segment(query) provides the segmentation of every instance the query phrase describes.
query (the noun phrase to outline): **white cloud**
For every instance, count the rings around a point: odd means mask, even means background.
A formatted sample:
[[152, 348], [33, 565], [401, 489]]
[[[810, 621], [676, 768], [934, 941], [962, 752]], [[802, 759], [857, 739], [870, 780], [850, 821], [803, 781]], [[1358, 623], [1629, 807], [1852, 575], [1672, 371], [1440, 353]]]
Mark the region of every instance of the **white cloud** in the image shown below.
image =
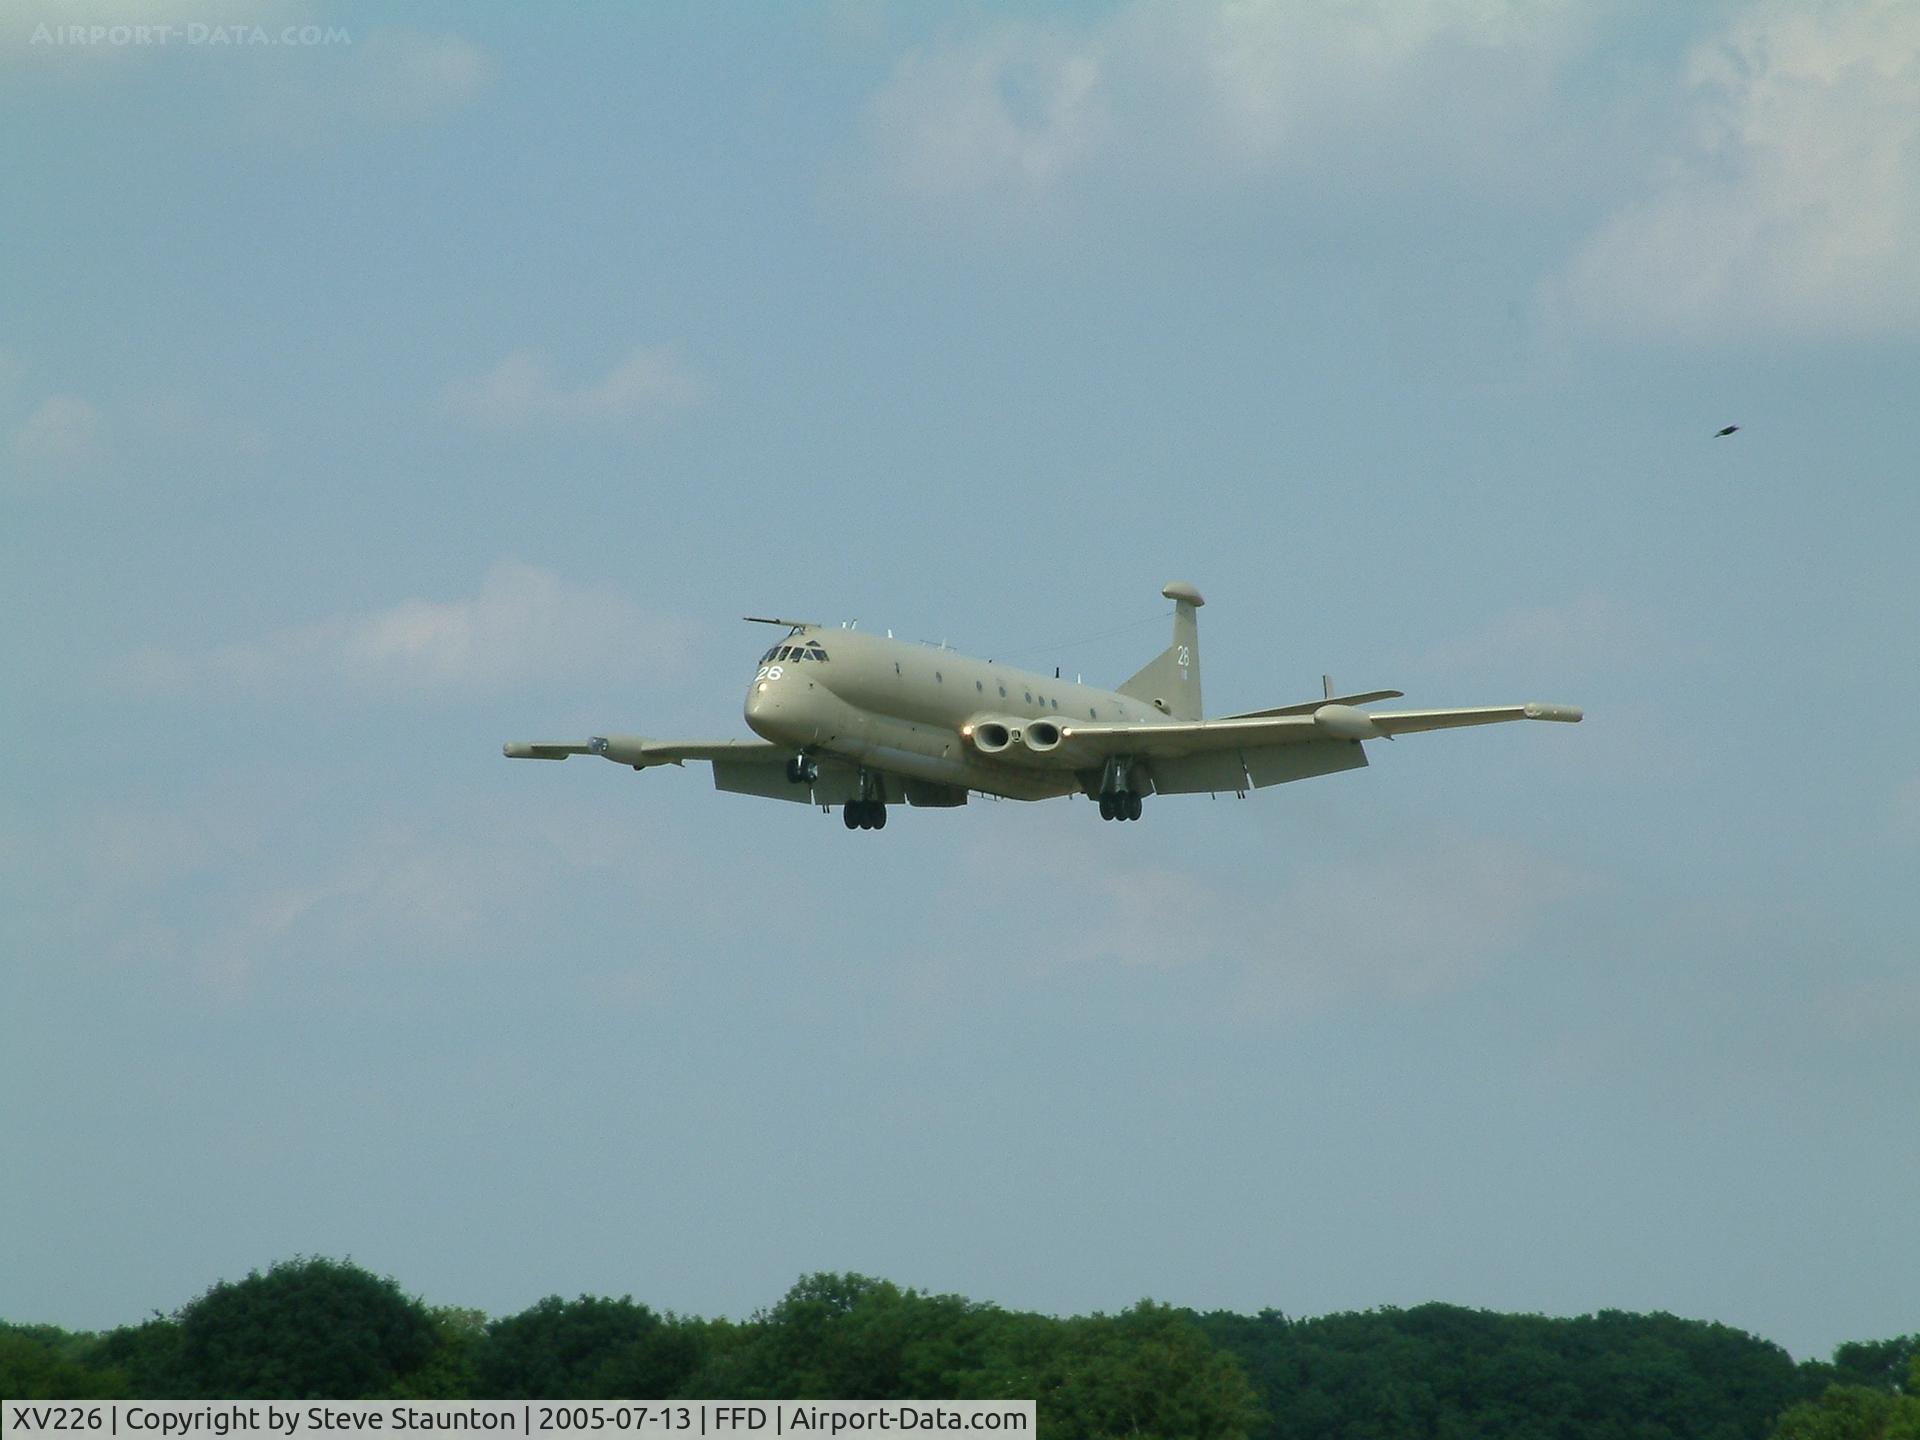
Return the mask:
[[555, 423], [618, 424], [647, 420], [699, 402], [704, 388], [671, 345], [637, 347], [602, 378], [568, 388], [555, 380], [549, 360], [539, 352], [523, 351], [508, 355], [491, 370], [475, 378], [454, 380], [443, 389], [441, 403], [444, 412], [480, 427], [505, 431]]
[[104, 460], [108, 454], [105, 418], [97, 406], [80, 397], [59, 395], [46, 398], [13, 433], [11, 444], [14, 459], [26, 470], [69, 470], [91, 468]]
[[255, 980], [263, 967], [284, 956], [322, 957], [334, 964], [359, 956], [444, 952], [480, 936], [516, 877], [500, 850], [389, 831], [360, 838], [347, 858], [324, 865], [321, 874], [231, 891], [209, 933], [184, 947], [203, 980], [222, 990], [239, 990]]
[[[1465, 988], [1533, 939], [1555, 908], [1593, 888], [1597, 881], [1518, 845], [1482, 839], [1451, 839], [1422, 850], [1394, 849], [1369, 852], [1363, 862], [1325, 862], [1299, 867], [1269, 887], [1231, 887], [1196, 871], [1163, 863], [1129, 864], [1070, 841], [1050, 848], [1046, 865], [1021, 872], [1046, 892], [1020, 913], [1071, 916], [1071, 924], [1047, 934], [1033, 950], [1070, 964], [1130, 965], [1179, 970], [1192, 975], [1196, 990], [1236, 1009], [1303, 1011], [1352, 1002], [1410, 1000]], [[1003, 891], [1006, 885], [1005, 853], [997, 849], [969, 861]]]
[[354, 106], [364, 117], [382, 122], [421, 123], [437, 120], [473, 101], [486, 89], [494, 74], [492, 59], [473, 42], [457, 34], [429, 34], [393, 29], [377, 29], [354, 47], [353, 67], [348, 83]]
[[318, 686], [416, 694], [440, 691], [498, 689], [533, 680], [597, 674], [641, 656], [655, 662], [674, 662], [684, 651], [683, 631], [672, 621], [646, 615], [614, 592], [570, 585], [548, 572], [516, 562], [495, 564], [476, 595], [452, 602], [415, 599], [368, 614], [336, 617], [252, 641], [195, 653], [152, 647], [125, 656], [110, 669], [111, 679], [132, 688], [163, 691], [210, 685], [269, 698]]
[[142, 467], [156, 463], [244, 462], [261, 458], [270, 449], [266, 430], [250, 422], [215, 413], [180, 392], [170, 392], [117, 400], [106, 406], [76, 395], [52, 395], [42, 400], [13, 432], [8, 450], [22, 476], [94, 472], [132, 455]]
[[1216, 0], [1212, 4], [1172, 6], [1139, 1], [1084, 29], [1004, 23], [905, 55], [869, 104], [867, 126], [880, 173], [895, 189], [930, 198], [1031, 202], [1079, 175], [1098, 173], [1125, 180], [1147, 170], [1161, 194], [1165, 181], [1329, 164], [1328, 151], [1350, 155], [1356, 145], [1431, 155], [1439, 151], [1472, 168], [1489, 168], [1490, 141], [1528, 134], [1528, 95], [1542, 92], [1580, 29], [1574, 6], [1516, 0], [1362, 0], [1334, 6], [1294, 0]]
[[1810, 5], [1797, 0], [1765, 0], [1691, 55], [1686, 80], [1694, 101], [1694, 131], [1648, 195], [1616, 212], [1586, 243], [1545, 297], [1550, 307], [1594, 328], [1630, 334], [1673, 334], [1689, 337], [1757, 332], [1851, 335], [1910, 331], [1920, 323], [1920, 8], [1901, 0], [1868, 0]]
[[1072, 167], [1089, 159], [1111, 130], [1102, 83], [1101, 41], [1078, 45], [1057, 28], [1007, 25], [974, 42], [908, 53], [869, 103], [867, 120], [889, 179], [911, 192], [937, 196], [963, 196], [1002, 189], [1021, 196], [1048, 189]]

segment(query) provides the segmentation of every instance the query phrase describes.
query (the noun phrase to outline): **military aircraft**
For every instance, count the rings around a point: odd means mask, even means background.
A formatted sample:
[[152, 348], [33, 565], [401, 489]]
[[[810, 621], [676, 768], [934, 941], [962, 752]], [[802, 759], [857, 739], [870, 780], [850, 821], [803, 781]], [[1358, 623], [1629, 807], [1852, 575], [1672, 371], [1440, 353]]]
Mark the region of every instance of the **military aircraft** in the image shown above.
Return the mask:
[[1139, 820], [1145, 794], [1234, 793], [1366, 766], [1363, 742], [1422, 731], [1524, 719], [1578, 723], [1583, 713], [1572, 706], [1536, 704], [1432, 710], [1366, 711], [1357, 707], [1403, 695], [1392, 689], [1337, 696], [1324, 678], [1321, 699], [1203, 720], [1196, 610], [1205, 602], [1193, 585], [1174, 581], [1161, 594], [1174, 602], [1171, 645], [1115, 690], [1105, 690], [852, 628], [762, 617], [746, 619], [787, 628], [786, 638], [763, 653], [745, 696], [745, 720], [760, 738], [681, 742], [612, 734], [575, 742], [507, 742], [508, 758], [558, 760], [589, 753], [640, 770], [657, 765], [709, 762], [720, 790], [840, 808], [847, 829], [883, 829], [890, 805], [949, 807], [965, 804], [973, 793], [1028, 801], [1081, 793], [1097, 801], [1103, 820]]

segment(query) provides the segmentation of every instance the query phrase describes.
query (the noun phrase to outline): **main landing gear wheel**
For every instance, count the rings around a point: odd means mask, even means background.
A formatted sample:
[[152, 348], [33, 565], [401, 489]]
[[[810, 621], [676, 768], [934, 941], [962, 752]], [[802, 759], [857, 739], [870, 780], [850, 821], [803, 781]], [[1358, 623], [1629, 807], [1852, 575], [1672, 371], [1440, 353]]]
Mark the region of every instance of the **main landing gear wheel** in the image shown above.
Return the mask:
[[1102, 820], [1138, 821], [1141, 817], [1143, 808], [1142, 798], [1138, 793], [1126, 791], [1117, 791], [1101, 794], [1098, 801]]
[[843, 804], [843, 822], [848, 829], [884, 829], [887, 818], [887, 808], [884, 802], [871, 800], [853, 800]]

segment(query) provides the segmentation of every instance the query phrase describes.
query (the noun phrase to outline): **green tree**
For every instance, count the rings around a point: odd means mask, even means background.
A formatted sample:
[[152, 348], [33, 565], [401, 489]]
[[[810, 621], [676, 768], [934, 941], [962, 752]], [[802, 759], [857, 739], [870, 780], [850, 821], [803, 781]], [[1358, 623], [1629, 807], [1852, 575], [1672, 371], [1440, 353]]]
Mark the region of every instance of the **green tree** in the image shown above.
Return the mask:
[[485, 1338], [488, 1319], [479, 1309], [446, 1306], [429, 1311], [435, 1337], [431, 1352], [418, 1368], [396, 1380], [386, 1397], [397, 1399], [461, 1399], [481, 1397], [477, 1382], [476, 1355]]
[[663, 1399], [685, 1395], [690, 1382], [706, 1364], [712, 1349], [714, 1327], [704, 1320], [668, 1315], [636, 1340], [612, 1353], [594, 1374], [592, 1385], [598, 1399]]
[[188, 1394], [179, 1366], [181, 1322], [158, 1314], [136, 1326], [123, 1326], [102, 1337], [97, 1362], [123, 1372], [130, 1396], [149, 1399], [178, 1398]]
[[51, 1326], [22, 1326], [0, 1322], [0, 1400], [114, 1398], [128, 1395], [126, 1375], [119, 1370], [87, 1363], [100, 1348], [94, 1336], [72, 1334]]
[[936, 1398], [975, 1394], [970, 1387], [984, 1360], [986, 1338], [998, 1310], [953, 1296], [930, 1296], [857, 1274], [818, 1273], [802, 1277], [774, 1307], [755, 1316], [696, 1380], [701, 1393], [746, 1398]]
[[392, 1279], [382, 1279], [348, 1262], [315, 1257], [274, 1264], [264, 1275], [253, 1271], [243, 1282], [220, 1282], [180, 1311], [176, 1375], [183, 1395], [196, 1398], [371, 1398], [388, 1394], [414, 1374], [433, 1355], [439, 1335], [424, 1304], [403, 1294]]
[[1835, 1356], [1835, 1369], [1844, 1374], [1867, 1375], [1874, 1384], [1831, 1384], [1818, 1399], [1797, 1404], [1783, 1413], [1772, 1431], [1771, 1440], [1920, 1440], [1920, 1348], [1911, 1337], [1891, 1341], [1854, 1343], [1841, 1346]]
[[1062, 1340], [1040, 1378], [1038, 1399], [1041, 1432], [1065, 1440], [1104, 1440], [1108, 1437], [1165, 1437], [1170, 1440], [1236, 1440], [1255, 1433], [1263, 1418], [1257, 1396], [1234, 1357], [1215, 1347], [1187, 1313], [1144, 1300], [1116, 1317], [1092, 1316], [1064, 1322]]
[[1920, 1333], [1877, 1342], [1847, 1342], [1836, 1348], [1832, 1364], [1835, 1383], [1897, 1392], [1906, 1386], [1911, 1364], [1920, 1357]]
[[631, 1351], [664, 1325], [656, 1313], [628, 1297], [616, 1299], [582, 1296], [572, 1302], [551, 1295], [517, 1315], [493, 1321], [474, 1356], [480, 1394], [487, 1398], [604, 1398], [619, 1364], [631, 1359]]
[[1240, 1359], [1268, 1411], [1263, 1437], [1379, 1436], [1420, 1435], [1442, 1440], [1562, 1440], [1759, 1440], [1784, 1408], [1820, 1391], [1780, 1348], [1726, 1327], [1668, 1316], [1609, 1312], [1568, 1320], [1496, 1314], [1442, 1304], [1290, 1321], [1274, 1310], [1253, 1318], [1218, 1313], [1197, 1318], [1208, 1334]]

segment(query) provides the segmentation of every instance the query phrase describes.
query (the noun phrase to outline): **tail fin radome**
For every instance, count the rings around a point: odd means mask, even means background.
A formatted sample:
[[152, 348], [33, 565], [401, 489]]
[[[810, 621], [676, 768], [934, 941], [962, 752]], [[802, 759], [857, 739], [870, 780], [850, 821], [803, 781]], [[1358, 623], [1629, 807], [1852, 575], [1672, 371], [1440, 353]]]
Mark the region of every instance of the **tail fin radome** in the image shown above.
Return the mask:
[[1206, 602], [1191, 584], [1175, 581], [1163, 587], [1162, 595], [1176, 602], [1171, 646], [1117, 688], [1120, 694], [1152, 704], [1176, 720], [1202, 720], [1201, 674], [1197, 630], [1197, 608]]

